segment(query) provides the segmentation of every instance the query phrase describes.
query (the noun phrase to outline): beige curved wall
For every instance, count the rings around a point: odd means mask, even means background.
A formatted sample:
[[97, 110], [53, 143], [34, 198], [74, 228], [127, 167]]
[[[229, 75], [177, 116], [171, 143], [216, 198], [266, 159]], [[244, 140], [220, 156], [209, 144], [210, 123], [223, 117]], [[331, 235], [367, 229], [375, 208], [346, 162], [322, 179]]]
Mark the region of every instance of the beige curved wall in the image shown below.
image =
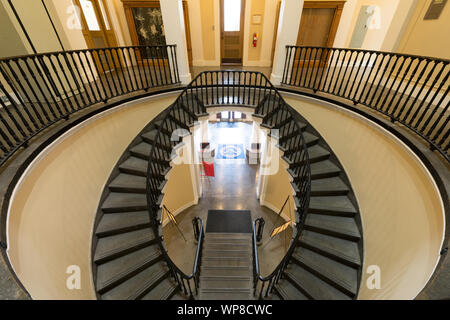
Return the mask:
[[[413, 299], [425, 285], [433, 271], [438, 260], [444, 231], [444, 210], [436, 186], [427, 171], [405, 146], [382, 129], [354, 114], [330, 105], [285, 95], [286, 101], [303, 115], [322, 135], [332, 148], [345, 168], [353, 187], [359, 203], [362, 217], [365, 253], [362, 280], [359, 299]], [[369, 265], [378, 265], [381, 270], [381, 289], [368, 289], [366, 283], [370, 275], [366, 272]]]
[[[19, 278], [34, 299], [95, 299], [91, 278], [90, 255], [92, 230], [98, 203], [106, 181], [119, 158], [131, 141], [149, 121], [174, 101], [178, 94], [171, 94], [118, 107], [80, 125], [47, 149], [33, 165], [16, 188], [11, 202], [8, 219], [9, 250], [8, 254], [12, 265]], [[81, 270], [81, 290], [67, 290], [66, 281], [69, 276], [66, 272], [69, 265], [78, 265]]]

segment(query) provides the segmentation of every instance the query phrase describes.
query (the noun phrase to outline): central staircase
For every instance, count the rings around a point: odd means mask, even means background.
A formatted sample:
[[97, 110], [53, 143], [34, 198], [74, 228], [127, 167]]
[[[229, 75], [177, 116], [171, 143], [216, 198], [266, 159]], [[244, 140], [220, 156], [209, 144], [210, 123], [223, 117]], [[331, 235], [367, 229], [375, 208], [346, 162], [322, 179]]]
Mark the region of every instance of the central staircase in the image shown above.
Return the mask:
[[206, 232], [205, 236], [202, 260], [199, 296], [199, 300], [253, 300], [253, 278], [252, 261], [253, 257], [252, 246], [252, 234], [246, 233], [210, 233]]
[[[92, 263], [93, 277], [98, 299], [254, 299], [253, 288], [261, 287], [261, 281], [253, 277], [252, 234], [209, 232], [205, 233], [197, 273], [187, 295], [184, 279], [167, 254], [163, 239], [161, 220], [163, 198], [173, 161], [177, 155], [174, 151], [183, 144], [183, 136], [173, 140], [172, 133], [179, 128], [188, 133], [198, 119], [207, 115], [207, 108], [232, 102], [237, 105], [254, 108], [253, 120], [269, 131], [267, 136], [276, 138], [290, 177], [296, 210], [296, 219], [291, 253], [275, 281], [266, 280], [266, 290], [256, 297], [288, 300], [307, 299], [356, 299], [361, 281], [363, 254], [363, 237], [358, 203], [344, 168], [331, 148], [310, 123], [284, 102], [279, 93], [262, 74], [254, 72], [236, 72], [245, 80], [239, 88], [239, 83], [212, 85], [203, 90], [206, 80], [212, 81], [212, 74], [222, 71], [201, 73], [174, 104], [153, 119], [129, 145], [111, 173], [99, 203], [92, 240]], [[258, 90], [247, 86], [246, 76], [259, 77]], [[306, 182], [310, 182], [305, 193]]]

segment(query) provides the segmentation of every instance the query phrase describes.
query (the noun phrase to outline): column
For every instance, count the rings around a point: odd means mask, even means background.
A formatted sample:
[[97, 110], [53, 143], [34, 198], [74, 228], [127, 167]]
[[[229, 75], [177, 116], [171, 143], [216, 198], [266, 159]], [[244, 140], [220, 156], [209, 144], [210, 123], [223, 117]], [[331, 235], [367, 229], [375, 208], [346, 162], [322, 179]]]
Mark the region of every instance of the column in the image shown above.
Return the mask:
[[183, 12], [182, 0], [165, 0], [160, 2], [160, 4], [163, 21], [166, 40], [167, 44], [177, 44], [177, 56], [178, 68], [181, 82], [184, 84], [188, 84], [191, 80], [191, 76], [189, 68], [186, 39], [186, 35]]
[[296, 44], [304, 0], [281, 0], [280, 15], [276, 43], [271, 80], [274, 85], [278, 85], [281, 83], [285, 61], [286, 49], [286, 45], [296, 45]]

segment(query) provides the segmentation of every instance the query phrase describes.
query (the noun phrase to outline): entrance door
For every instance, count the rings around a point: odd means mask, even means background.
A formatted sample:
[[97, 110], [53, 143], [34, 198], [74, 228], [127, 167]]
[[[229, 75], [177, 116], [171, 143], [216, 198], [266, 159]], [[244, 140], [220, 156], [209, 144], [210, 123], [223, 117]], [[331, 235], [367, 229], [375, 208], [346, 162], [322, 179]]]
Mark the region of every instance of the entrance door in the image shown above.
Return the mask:
[[[307, 46], [332, 47], [334, 42], [335, 37], [340, 18], [345, 1], [339, 2], [329, 1], [323, 2], [305, 1], [301, 17], [296, 46]], [[311, 66], [319, 63], [321, 54], [321, 50], [303, 50], [297, 54], [296, 59], [297, 64], [303, 65], [306, 61]]]
[[221, 0], [221, 64], [242, 64], [243, 52], [243, 30], [244, 4], [245, 0]]
[[[75, 0], [77, 5], [81, 8], [80, 13], [84, 38], [89, 49], [96, 49], [108, 47], [116, 47], [117, 43], [114, 31], [110, 22], [110, 16], [106, 5], [105, 0]], [[98, 71], [102, 73], [107, 71], [112, 67], [108, 65], [104, 52], [100, 52], [98, 56], [94, 55], [94, 59], [96, 63]]]

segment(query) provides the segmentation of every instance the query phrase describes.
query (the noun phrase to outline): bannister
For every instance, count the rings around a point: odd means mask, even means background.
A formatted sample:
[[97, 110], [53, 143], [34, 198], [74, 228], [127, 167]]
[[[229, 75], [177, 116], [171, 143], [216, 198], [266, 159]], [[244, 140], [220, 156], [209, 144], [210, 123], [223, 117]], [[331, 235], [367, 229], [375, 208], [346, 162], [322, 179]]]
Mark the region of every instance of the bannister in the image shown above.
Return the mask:
[[[167, 253], [164, 249], [164, 253], [166, 256], [166, 261], [167, 263], [173, 278], [177, 281], [178, 285], [185, 295], [189, 296], [190, 299], [195, 299], [194, 293], [198, 296], [199, 281], [200, 269], [199, 267], [201, 259], [202, 251], [204, 236], [204, 229], [203, 220], [197, 217], [195, 219], [200, 223], [197, 247], [193, 267], [192, 274], [188, 275], [178, 268], [174, 262], [170, 258], [168, 259]], [[193, 280], [194, 289], [192, 289], [191, 283]]]
[[436, 150], [441, 153], [446, 160], [450, 161], [449, 149], [450, 139], [449, 109], [450, 99], [450, 64], [449, 60], [403, 54], [356, 49], [344, 49], [340, 48], [287, 46], [282, 84], [285, 85], [329, 94], [352, 101], [355, 105], [360, 104], [389, 117], [392, 122], [397, 122], [411, 130], [426, 141], [429, 145], [431, 150]]
[[104, 103], [113, 98], [129, 95], [141, 91], [147, 91], [152, 88], [180, 84], [175, 45], [163, 46], [134, 46], [54, 52], [0, 59], [0, 166], [20, 148], [26, 147], [30, 140], [42, 131], [63, 120], [68, 120], [71, 115], [98, 103]]

